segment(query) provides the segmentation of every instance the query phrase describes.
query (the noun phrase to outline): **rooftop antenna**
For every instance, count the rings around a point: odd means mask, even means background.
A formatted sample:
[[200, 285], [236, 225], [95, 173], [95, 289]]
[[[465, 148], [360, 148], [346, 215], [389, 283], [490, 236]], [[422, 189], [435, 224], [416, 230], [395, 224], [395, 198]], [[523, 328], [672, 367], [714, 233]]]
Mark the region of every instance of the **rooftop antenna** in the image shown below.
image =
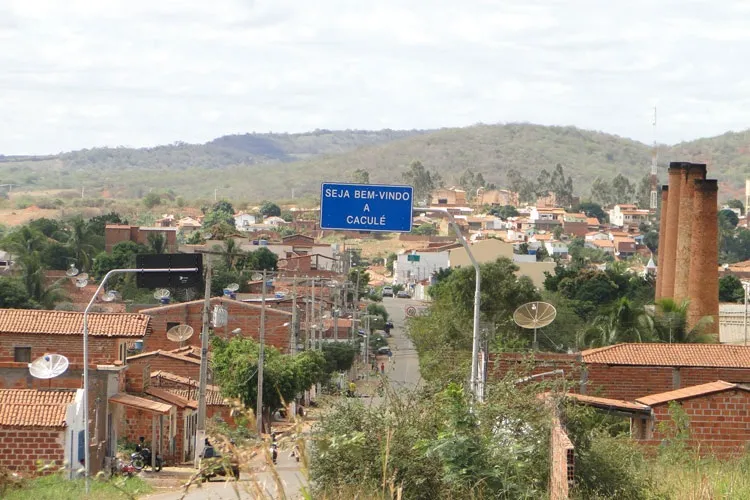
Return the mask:
[[39, 379], [46, 379], [50, 381], [47, 388], [51, 388], [51, 379], [57, 377], [62, 374], [68, 369], [69, 363], [68, 359], [64, 356], [60, 354], [45, 354], [45, 355], [28, 364], [29, 370], [32, 377]]
[[70, 264], [70, 266], [66, 271], [66, 276], [69, 277], [74, 277], [78, 275], [79, 274], [79, 270], [75, 267], [75, 264]]
[[89, 277], [87, 273], [80, 273], [75, 276], [75, 285], [76, 287], [81, 289], [87, 286]]
[[179, 342], [181, 348], [183, 346], [183, 342], [193, 336], [194, 330], [190, 325], [184, 324], [178, 324], [178, 325], [171, 327], [166, 333], [167, 338], [171, 341], [175, 342]]
[[518, 307], [513, 314], [513, 319], [516, 324], [522, 328], [534, 330], [533, 342], [532, 346], [534, 351], [538, 350], [537, 333], [537, 329], [545, 327], [554, 321], [556, 314], [556, 310], [554, 306], [545, 302], [529, 302]]
[[657, 109], [655, 106], [652, 111], [654, 111], [652, 124], [653, 128], [653, 146], [652, 151], [651, 174], [650, 210], [652, 214], [656, 214], [657, 204], [657, 181], [658, 183], [657, 174], [658, 174], [657, 161], [658, 150], [656, 136], [657, 114]]

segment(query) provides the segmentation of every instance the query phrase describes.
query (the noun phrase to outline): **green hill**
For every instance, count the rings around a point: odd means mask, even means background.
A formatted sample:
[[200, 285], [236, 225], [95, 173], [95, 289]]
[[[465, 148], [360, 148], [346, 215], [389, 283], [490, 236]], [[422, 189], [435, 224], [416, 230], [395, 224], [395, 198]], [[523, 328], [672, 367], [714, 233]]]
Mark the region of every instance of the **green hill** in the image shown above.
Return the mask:
[[[429, 169], [439, 172], [447, 184], [456, 183], [460, 175], [468, 169], [482, 174], [487, 181], [504, 186], [507, 170], [515, 169], [534, 179], [541, 169], [551, 170], [557, 162], [562, 164], [567, 175], [572, 176], [577, 194], [587, 196], [594, 178], [612, 179], [619, 172], [636, 182], [650, 171], [651, 147], [642, 143], [606, 133], [582, 130], [574, 127], [553, 127], [525, 124], [503, 125], [486, 125], [430, 131], [335, 131], [321, 130], [304, 134], [250, 134], [225, 136], [204, 144], [176, 144], [151, 148], [96, 148], [43, 157], [0, 157], [0, 183], [18, 184], [20, 189], [79, 189], [84, 185], [89, 193], [105, 189], [115, 196], [128, 198], [139, 197], [151, 189], [172, 191], [187, 198], [212, 197], [215, 187], [223, 197], [238, 200], [257, 200], [263, 198], [288, 198], [293, 188], [296, 195], [316, 194], [322, 180], [350, 180], [355, 169], [368, 170], [372, 182], [399, 183], [410, 161], [418, 159]], [[750, 172], [750, 132], [745, 131], [668, 146], [659, 146], [660, 180], [665, 181], [665, 166], [672, 160], [708, 161], [710, 175], [722, 181], [725, 190], [744, 187], [744, 179]]]

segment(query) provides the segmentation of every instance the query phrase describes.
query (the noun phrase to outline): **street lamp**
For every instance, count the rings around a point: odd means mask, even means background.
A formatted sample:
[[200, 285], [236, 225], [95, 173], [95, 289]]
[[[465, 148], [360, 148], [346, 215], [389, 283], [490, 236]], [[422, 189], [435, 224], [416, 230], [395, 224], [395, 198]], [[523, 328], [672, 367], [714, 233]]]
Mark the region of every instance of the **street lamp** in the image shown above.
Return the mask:
[[744, 345], [747, 346], [748, 342], [748, 296], [750, 293], [750, 280], [742, 280], [742, 284], [744, 292]]
[[446, 208], [421, 208], [420, 206], [419, 211], [441, 213], [446, 215], [460, 242], [466, 251], [469, 258], [475, 270], [475, 291], [474, 296], [473, 329], [472, 356], [470, 380], [470, 390], [476, 399], [481, 400], [481, 396], [479, 393], [480, 385], [478, 380], [478, 361], [480, 337], [479, 324], [480, 303], [481, 275], [480, 267], [473, 254], [468, 243], [461, 232], [452, 214]]

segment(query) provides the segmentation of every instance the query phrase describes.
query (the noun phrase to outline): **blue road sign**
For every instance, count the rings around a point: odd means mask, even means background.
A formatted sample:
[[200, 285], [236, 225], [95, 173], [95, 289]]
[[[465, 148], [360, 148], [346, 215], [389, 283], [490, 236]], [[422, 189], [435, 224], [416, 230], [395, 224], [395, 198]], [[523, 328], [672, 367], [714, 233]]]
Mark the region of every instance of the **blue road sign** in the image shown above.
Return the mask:
[[411, 232], [412, 226], [413, 186], [333, 183], [323, 183], [321, 191], [321, 210], [320, 225], [321, 229], [364, 231], [401, 232]]

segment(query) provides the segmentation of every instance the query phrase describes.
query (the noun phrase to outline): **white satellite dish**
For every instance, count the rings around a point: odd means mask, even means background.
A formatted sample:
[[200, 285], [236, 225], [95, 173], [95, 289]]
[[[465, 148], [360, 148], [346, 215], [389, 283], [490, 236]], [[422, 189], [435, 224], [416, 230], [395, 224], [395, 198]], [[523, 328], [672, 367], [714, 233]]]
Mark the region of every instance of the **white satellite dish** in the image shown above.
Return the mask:
[[194, 330], [191, 326], [184, 324], [179, 324], [169, 329], [166, 334], [167, 338], [171, 341], [176, 342], [182, 342], [190, 338], [193, 334]]
[[556, 316], [556, 310], [554, 306], [545, 302], [529, 302], [518, 307], [513, 314], [513, 319], [516, 324], [522, 328], [534, 330], [533, 345], [533, 349], [537, 350], [537, 329], [548, 325], [553, 322]]
[[232, 283], [228, 285], [224, 288], [231, 292], [235, 292], [240, 289], [240, 285], [236, 283]]
[[88, 280], [87, 279], [77, 278], [76, 277], [75, 286], [79, 288], [83, 288], [87, 286], [88, 282]]
[[258, 272], [251, 274], [251, 279], [254, 281], [258, 281], [263, 279], [263, 274], [261, 273], [256, 273]]
[[101, 300], [105, 302], [113, 302], [117, 297], [117, 292], [113, 290], [110, 290], [103, 295], [101, 296]]
[[77, 275], [76, 278], [80, 280], [87, 280], [89, 279], [89, 275], [86, 273], [81, 273]]
[[78, 275], [79, 271], [75, 266], [74, 264], [71, 264], [68, 270], [66, 270], [66, 276], [70, 277], [74, 277]]
[[68, 359], [64, 356], [60, 354], [45, 354], [45, 355], [28, 364], [30, 374], [35, 378], [40, 379], [52, 379], [62, 374], [68, 369], [69, 363]]
[[154, 292], [153, 297], [158, 300], [165, 299], [170, 297], [170, 291], [167, 289], [158, 289]]

